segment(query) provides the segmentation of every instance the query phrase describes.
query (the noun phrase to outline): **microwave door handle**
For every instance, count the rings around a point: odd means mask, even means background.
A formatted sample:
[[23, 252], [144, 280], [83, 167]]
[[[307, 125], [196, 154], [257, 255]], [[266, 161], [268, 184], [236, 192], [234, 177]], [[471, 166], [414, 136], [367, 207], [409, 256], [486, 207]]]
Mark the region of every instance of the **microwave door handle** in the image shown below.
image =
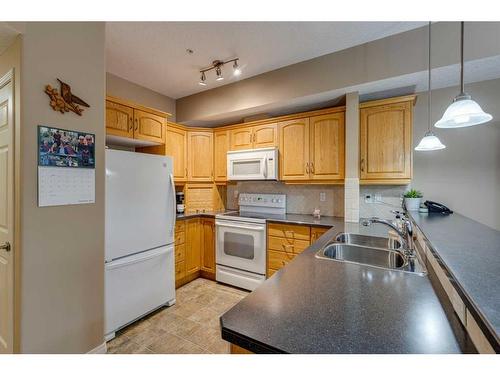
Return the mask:
[[264, 160], [264, 178], [268, 179], [267, 178], [268, 174], [268, 168], [267, 157], [265, 157]]

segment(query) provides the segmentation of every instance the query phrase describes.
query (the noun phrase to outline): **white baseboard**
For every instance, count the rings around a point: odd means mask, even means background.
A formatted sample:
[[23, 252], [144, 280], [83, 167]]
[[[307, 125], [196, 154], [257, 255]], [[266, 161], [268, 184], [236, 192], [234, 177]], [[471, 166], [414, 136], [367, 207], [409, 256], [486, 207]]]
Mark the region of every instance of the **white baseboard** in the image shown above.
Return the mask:
[[103, 343], [86, 353], [89, 354], [106, 354], [107, 352], [107, 347], [106, 342], [103, 342]]

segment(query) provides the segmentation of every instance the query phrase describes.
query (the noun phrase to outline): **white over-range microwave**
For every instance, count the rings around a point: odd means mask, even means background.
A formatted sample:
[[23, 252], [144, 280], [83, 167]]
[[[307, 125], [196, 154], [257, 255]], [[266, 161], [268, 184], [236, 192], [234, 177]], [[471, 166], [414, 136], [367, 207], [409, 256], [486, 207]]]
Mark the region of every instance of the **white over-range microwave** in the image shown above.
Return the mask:
[[271, 148], [266, 148], [235, 151], [229, 151], [227, 154], [227, 166], [228, 180], [236, 181], [241, 180], [278, 180], [278, 149], [274, 147]]

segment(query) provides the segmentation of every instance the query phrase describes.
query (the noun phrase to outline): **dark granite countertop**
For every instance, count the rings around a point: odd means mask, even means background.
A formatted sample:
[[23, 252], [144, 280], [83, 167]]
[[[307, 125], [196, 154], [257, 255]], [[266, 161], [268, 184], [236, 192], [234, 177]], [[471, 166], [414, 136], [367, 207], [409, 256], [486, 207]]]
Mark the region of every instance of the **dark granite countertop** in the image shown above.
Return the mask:
[[236, 210], [221, 210], [219, 211], [215, 211], [197, 212], [187, 213], [177, 214], [176, 216], [176, 220], [183, 220], [198, 217], [216, 217], [214, 216], [218, 214], [236, 212]]
[[[309, 225], [328, 227], [343, 225], [344, 219], [343, 217], [322, 216], [318, 219], [308, 214], [296, 214], [274, 215], [268, 214], [270, 215], [265, 215], [267, 222], [274, 222]], [[177, 214], [176, 220], [182, 220], [197, 217], [214, 217], [218, 214], [237, 212], [237, 210], [224, 210], [220, 211], [211, 211], [195, 213], [189, 213]]]
[[221, 317], [222, 338], [256, 353], [458, 353], [471, 350], [467, 335], [459, 324], [454, 324], [434, 291], [429, 278], [396, 271], [389, 271], [360, 265], [317, 259], [314, 254], [338, 233], [343, 230], [371, 234], [380, 233], [382, 226], [372, 226], [372, 229], [353, 224], [338, 223], [292, 262], [270, 278]]
[[455, 282], [459, 293], [474, 316], [493, 337], [489, 338], [496, 340], [496, 345], [498, 349], [500, 332], [500, 232], [478, 222], [456, 213], [447, 216], [439, 214], [423, 214], [416, 212], [409, 213], [425, 237], [433, 252]]

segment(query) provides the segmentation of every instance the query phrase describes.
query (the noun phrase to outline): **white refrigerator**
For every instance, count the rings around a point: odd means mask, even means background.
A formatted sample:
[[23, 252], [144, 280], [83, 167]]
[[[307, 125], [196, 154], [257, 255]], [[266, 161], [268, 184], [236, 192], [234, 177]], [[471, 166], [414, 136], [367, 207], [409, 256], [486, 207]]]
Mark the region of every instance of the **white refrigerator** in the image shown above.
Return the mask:
[[172, 159], [169, 157], [106, 149], [105, 232], [105, 332], [106, 340], [112, 339], [116, 331], [121, 328], [163, 305], [171, 305], [175, 303], [174, 239], [174, 229], [176, 214], [175, 190], [172, 173]]

